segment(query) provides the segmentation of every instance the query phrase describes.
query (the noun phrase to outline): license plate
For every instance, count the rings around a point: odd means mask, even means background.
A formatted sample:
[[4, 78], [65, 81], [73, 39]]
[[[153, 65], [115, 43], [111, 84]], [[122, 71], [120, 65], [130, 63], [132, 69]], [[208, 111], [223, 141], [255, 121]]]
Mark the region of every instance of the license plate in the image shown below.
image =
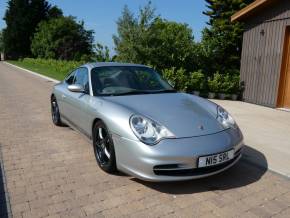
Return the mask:
[[229, 151], [217, 154], [207, 156], [199, 157], [198, 162], [198, 166], [199, 168], [204, 167], [217, 165], [228, 161], [234, 158], [234, 150], [231, 150]]

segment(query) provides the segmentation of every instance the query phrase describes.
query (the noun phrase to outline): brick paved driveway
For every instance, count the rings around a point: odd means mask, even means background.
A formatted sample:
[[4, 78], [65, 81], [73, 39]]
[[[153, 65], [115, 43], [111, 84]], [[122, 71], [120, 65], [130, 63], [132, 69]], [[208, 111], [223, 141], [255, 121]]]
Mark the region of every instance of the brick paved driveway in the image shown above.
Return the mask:
[[[123, 175], [109, 175], [104, 173], [97, 167], [91, 145], [84, 138], [74, 131], [68, 128], [58, 128], [52, 125], [50, 118], [49, 99], [52, 83], [26, 73], [0, 62], [0, 142], [2, 154], [2, 164], [5, 174], [5, 178], [0, 174], [0, 218], [9, 213], [10, 207], [14, 217], [99, 217], [107, 216], [158, 217], [167, 216], [171, 217], [235, 217], [239, 216], [244, 217], [290, 217], [290, 181], [286, 179], [250, 163], [244, 158], [235, 166], [222, 174], [210, 178], [186, 182], [170, 183], [155, 183], [142, 182], [131, 177]], [[266, 162], [262, 154], [248, 147], [248, 155], [254, 155]], [[8, 192], [9, 200], [4, 196], [5, 182]]]

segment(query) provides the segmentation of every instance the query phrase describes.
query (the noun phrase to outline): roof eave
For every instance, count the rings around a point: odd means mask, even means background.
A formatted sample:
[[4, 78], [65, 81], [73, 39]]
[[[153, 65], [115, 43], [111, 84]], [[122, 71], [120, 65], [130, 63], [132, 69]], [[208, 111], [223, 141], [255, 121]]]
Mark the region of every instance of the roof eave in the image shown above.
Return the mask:
[[276, 0], [257, 0], [255, 1], [244, 8], [237, 12], [233, 15], [231, 17], [231, 22], [238, 21], [240, 21], [256, 13], [257, 11], [262, 9], [269, 4], [275, 1]]

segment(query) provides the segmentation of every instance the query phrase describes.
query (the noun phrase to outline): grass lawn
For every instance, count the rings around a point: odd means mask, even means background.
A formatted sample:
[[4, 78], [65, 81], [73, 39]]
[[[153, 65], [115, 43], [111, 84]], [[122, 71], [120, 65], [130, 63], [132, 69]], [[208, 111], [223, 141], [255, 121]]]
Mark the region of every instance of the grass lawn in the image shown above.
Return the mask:
[[7, 61], [7, 62], [15, 65], [35, 72], [52, 78], [58, 80], [63, 80], [68, 73], [83, 63], [79, 63], [81, 62], [65, 61], [51, 60], [37, 59], [26, 58], [22, 60], [13, 61], [11, 60]]

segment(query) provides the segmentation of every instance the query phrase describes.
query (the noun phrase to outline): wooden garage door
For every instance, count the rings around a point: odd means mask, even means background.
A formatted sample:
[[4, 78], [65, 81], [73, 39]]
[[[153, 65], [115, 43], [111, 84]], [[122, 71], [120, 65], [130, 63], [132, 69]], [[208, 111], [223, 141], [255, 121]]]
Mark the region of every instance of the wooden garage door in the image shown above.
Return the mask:
[[284, 44], [283, 58], [281, 71], [280, 82], [278, 98], [278, 102], [277, 106], [290, 109], [290, 27], [287, 27], [286, 30]]

